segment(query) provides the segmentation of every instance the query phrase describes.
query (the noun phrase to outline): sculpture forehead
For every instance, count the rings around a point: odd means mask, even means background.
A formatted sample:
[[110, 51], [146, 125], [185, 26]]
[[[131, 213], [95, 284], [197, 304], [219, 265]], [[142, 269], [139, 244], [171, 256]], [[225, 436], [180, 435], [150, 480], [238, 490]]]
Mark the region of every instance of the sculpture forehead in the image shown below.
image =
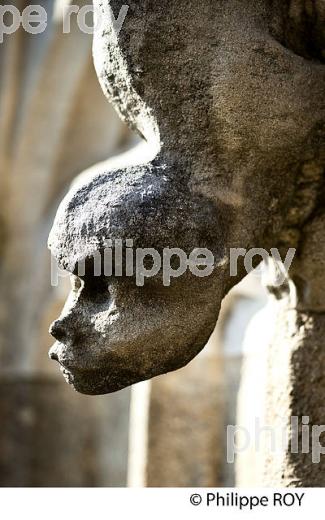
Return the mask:
[[61, 267], [73, 273], [76, 263], [92, 255], [101, 248], [104, 240], [108, 239], [111, 228], [111, 212], [126, 200], [132, 205], [132, 193], [140, 182], [144, 174], [143, 169], [131, 168], [102, 174], [97, 176], [83, 185], [73, 187], [64, 198], [59, 207], [48, 240], [48, 246]]
[[73, 187], [60, 204], [48, 241], [49, 248], [61, 267], [72, 272], [77, 262], [91, 256], [97, 251], [103, 249], [108, 238], [128, 238], [120, 235], [123, 230], [127, 233], [126, 225], [127, 215], [136, 211], [137, 201], [139, 193], [143, 196], [154, 191], [161, 191], [161, 186], [164, 182], [164, 177], [157, 179], [156, 175], [151, 175], [151, 166], [147, 166], [137, 168], [128, 168], [98, 175], [91, 180], [80, 186]]
[[189, 252], [195, 248], [206, 246], [210, 240], [212, 245], [218, 243], [222, 229], [221, 218], [214, 203], [210, 200], [191, 193], [185, 185], [180, 189], [179, 183], [165, 175], [169, 171], [163, 166], [149, 164], [145, 166], [131, 168], [100, 175], [85, 185], [72, 189], [61, 203], [49, 236], [48, 245], [53, 255], [63, 269], [74, 272], [77, 264], [110, 246], [109, 239], [114, 247], [114, 240], [132, 240], [134, 247], [149, 247], [161, 250], [165, 247], [178, 247]]

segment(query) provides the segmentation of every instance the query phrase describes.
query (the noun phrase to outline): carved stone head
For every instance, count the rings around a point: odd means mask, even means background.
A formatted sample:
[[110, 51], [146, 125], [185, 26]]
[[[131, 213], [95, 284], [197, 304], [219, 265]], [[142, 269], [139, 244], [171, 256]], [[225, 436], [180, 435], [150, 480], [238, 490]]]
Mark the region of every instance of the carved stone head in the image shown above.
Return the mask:
[[[61, 317], [51, 325], [51, 333], [58, 340], [49, 354], [62, 364], [64, 377], [79, 391], [90, 394], [111, 392], [136, 382], [182, 367], [203, 348], [214, 328], [222, 298], [225, 263], [223, 253], [224, 229], [221, 217], [212, 203], [202, 197], [195, 197], [168, 179], [169, 170], [146, 166], [101, 174], [84, 186], [70, 192], [60, 207], [49, 240], [49, 244], [61, 267], [71, 272], [72, 290]], [[206, 276], [198, 265], [188, 269], [186, 263], [192, 252], [203, 250], [203, 246], [211, 251], [210, 276]], [[125, 245], [131, 242], [133, 247], [127, 249], [133, 261], [127, 263]], [[155, 270], [151, 264], [156, 257], [161, 258], [161, 266], [157, 260]], [[180, 252], [171, 257], [175, 245]], [[140, 268], [145, 277], [139, 278]]]
[[[94, 62], [102, 88], [125, 121], [145, 138], [153, 151], [153, 161], [142, 165], [104, 173], [69, 193], [60, 206], [49, 241], [50, 248], [61, 266], [71, 272], [73, 288], [60, 318], [52, 324], [51, 332], [58, 342], [51, 348], [51, 357], [61, 363], [66, 379], [82, 392], [92, 394], [116, 391], [128, 385], [184, 366], [202, 349], [213, 330], [224, 294], [244, 275], [241, 265], [237, 279], [229, 276], [229, 248], [270, 247], [297, 247], [304, 224], [317, 206], [323, 180], [324, 78], [323, 36], [320, 21], [324, 13], [316, 1], [304, 9], [301, 2], [277, 0], [209, 0], [203, 3], [191, 0], [130, 1], [127, 16], [118, 34], [114, 22], [123, 1], [94, 1], [99, 27], [94, 39]], [[134, 275], [125, 274], [126, 251], [123, 251], [122, 276], [94, 276], [94, 257], [99, 253], [102, 263], [108, 243], [112, 244], [113, 258], [116, 240], [122, 241], [126, 249], [127, 240], [132, 240], [134, 250], [148, 248], [157, 251], [162, 259], [166, 248], [179, 248], [188, 258], [197, 247], [209, 250], [214, 258], [210, 276], [198, 276], [188, 269], [164, 286], [162, 268], [139, 286]], [[84, 273], [77, 275], [80, 263], [85, 265]]]

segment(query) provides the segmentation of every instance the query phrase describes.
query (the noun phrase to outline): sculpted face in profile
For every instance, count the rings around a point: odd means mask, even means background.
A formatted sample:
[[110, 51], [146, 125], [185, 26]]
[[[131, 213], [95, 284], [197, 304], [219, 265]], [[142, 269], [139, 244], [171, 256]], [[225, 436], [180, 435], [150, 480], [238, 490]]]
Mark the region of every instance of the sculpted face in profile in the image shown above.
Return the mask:
[[[104, 172], [68, 193], [59, 208], [49, 240], [49, 245], [60, 266], [72, 274], [72, 290], [61, 315], [52, 325], [51, 334], [57, 339], [49, 355], [61, 364], [64, 376], [80, 393], [95, 394], [113, 392], [129, 385], [184, 366], [204, 347], [215, 326], [223, 296], [245, 273], [239, 264], [237, 277], [230, 277], [229, 258], [230, 248], [273, 247], [284, 248], [297, 247], [305, 223], [317, 208], [318, 194], [322, 188], [324, 161], [322, 154], [325, 98], [324, 90], [325, 68], [323, 62], [322, 8], [315, 2], [308, 9], [301, 6], [301, 2], [277, 0], [208, 0], [203, 3], [191, 0], [130, 1], [127, 15], [118, 36], [111, 8], [116, 18], [123, 1], [94, 1], [100, 28], [94, 39], [94, 61], [101, 86], [124, 120], [145, 138], [152, 152], [152, 160], [128, 168]], [[125, 272], [125, 256], [120, 273], [94, 275], [94, 259], [97, 254], [102, 260], [109, 239], [114, 246], [117, 240], [132, 240], [134, 249], [152, 248], [163, 258], [164, 249], [178, 248], [188, 257], [198, 248], [209, 250], [213, 256], [213, 268], [206, 277], [189, 270], [172, 278], [169, 286], [163, 283], [162, 267], [139, 286], [135, 273]], [[171, 263], [175, 272], [180, 267], [176, 254]], [[85, 265], [84, 273], [78, 275], [79, 264]]]

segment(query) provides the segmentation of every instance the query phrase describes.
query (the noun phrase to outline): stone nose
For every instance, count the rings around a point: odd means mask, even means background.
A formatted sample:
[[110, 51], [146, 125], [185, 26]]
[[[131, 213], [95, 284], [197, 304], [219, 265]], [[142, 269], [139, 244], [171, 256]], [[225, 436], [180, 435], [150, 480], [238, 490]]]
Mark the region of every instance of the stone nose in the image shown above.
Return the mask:
[[56, 340], [61, 342], [66, 336], [66, 329], [62, 320], [58, 319], [52, 323], [50, 327], [49, 332]]

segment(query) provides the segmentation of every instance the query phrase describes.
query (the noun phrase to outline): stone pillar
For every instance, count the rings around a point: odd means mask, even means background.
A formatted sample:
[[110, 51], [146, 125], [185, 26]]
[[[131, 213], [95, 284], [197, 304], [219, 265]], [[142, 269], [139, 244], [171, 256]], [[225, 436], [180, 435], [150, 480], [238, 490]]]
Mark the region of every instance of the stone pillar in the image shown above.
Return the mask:
[[267, 306], [256, 316], [250, 325], [245, 341], [248, 354], [245, 359], [239, 398], [238, 425], [249, 432], [249, 446], [237, 456], [236, 483], [240, 486], [293, 486], [297, 487], [324, 486], [324, 448], [325, 416], [324, 412], [325, 380], [324, 334], [325, 330], [324, 305], [324, 218], [321, 213], [311, 219], [301, 230], [301, 236], [290, 276], [281, 287], [272, 287]]
[[[260, 313], [266, 302], [267, 291], [261, 286], [260, 278], [257, 272], [253, 271], [231, 290], [223, 302], [223, 320], [222, 343], [225, 361], [226, 397], [226, 426], [236, 426], [244, 423], [247, 427], [247, 419], [250, 419], [251, 411], [255, 411], [258, 402], [263, 394], [264, 386], [263, 374], [258, 362], [263, 354], [263, 350], [258, 340], [259, 329], [250, 323], [255, 323], [255, 315]], [[245, 475], [254, 471], [253, 453], [247, 457], [247, 450], [237, 455], [234, 462], [227, 460], [227, 453], [231, 446], [227, 446], [227, 452], [224, 456], [226, 468], [224, 486], [233, 486], [238, 485], [238, 474], [241, 473], [239, 466], [242, 466]], [[247, 328], [252, 329], [252, 338], [246, 342]], [[246, 378], [247, 366], [251, 366], [251, 362], [255, 363], [253, 369], [247, 371], [250, 377]]]
[[239, 380], [239, 391], [237, 397], [236, 423], [238, 430], [238, 449], [235, 455], [235, 485], [239, 487], [259, 487], [263, 481], [264, 464], [262, 453], [262, 445], [263, 437], [258, 444], [256, 436], [256, 428], [266, 428], [266, 392], [268, 345], [273, 333], [275, 324], [274, 315], [274, 306], [269, 300], [266, 304], [266, 292], [261, 285], [258, 290], [251, 295], [253, 304], [255, 301], [255, 313], [249, 323], [246, 323], [246, 329], [242, 349], [243, 358]]
[[269, 443], [266, 447], [264, 455], [264, 484], [274, 486], [325, 486], [325, 445], [325, 359], [324, 348], [325, 326], [325, 287], [324, 283], [325, 253], [324, 231], [325, 217], [321, 213], [304, 226], [292, 277], [293, 281], [289, 281], [286, 292], [282, 292], [276, 302], [276, 324], [275, 333], [269, 348], [269, 356], [266, 403], [266, 421], [276, 432], [278, 442], [283, 434], [284, 440], [274, 451]]
[[163, 487], [214, 486], [222, 485], [224, 478], [224, 398], [224, 381], [223, 377], [224, 365], [220, 348], [217, 329], [205, 349], [185, 368], [134, 386], [132, 390], [129, 454], [129, 486]]

